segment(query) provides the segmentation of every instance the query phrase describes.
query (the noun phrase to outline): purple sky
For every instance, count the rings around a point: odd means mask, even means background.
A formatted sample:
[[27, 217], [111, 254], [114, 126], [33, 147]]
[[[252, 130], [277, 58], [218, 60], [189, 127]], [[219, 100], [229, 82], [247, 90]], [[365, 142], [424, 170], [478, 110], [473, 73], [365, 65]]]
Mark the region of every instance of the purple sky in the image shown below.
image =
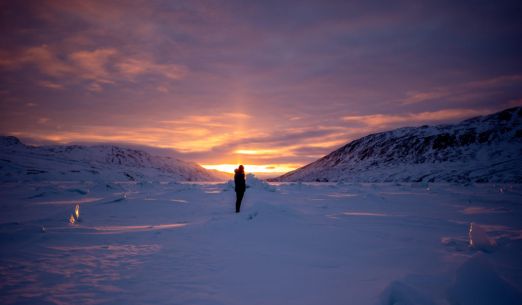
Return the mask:
[[18, 136], [30, 143], [115, 142], [174, 149], [179, 157], [205, 164], [232, 164], [241, 163], [273, 166], [277, 172], [305, 164], [360, 136], [400, 126], [452, 122], [522, 104], [522, 1], [359, 1], [209, 1], [1, 1], [0, 90], [0, 133]]

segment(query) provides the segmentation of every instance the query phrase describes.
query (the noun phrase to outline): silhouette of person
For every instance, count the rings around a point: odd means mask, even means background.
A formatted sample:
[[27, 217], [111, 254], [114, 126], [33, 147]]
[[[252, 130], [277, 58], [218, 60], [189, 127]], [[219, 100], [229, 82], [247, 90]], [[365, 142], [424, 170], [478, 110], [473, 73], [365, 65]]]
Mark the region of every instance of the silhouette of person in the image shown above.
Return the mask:
[[241, 202], [243, 198], [246, 189], [246, 185], [244, 169], [243, 165], [241, 165], [236, 169], [233, 171], [235, 172], [234, 179], [235, 184], [236, 200], [236, 213], [239, 213], [240, 211]]

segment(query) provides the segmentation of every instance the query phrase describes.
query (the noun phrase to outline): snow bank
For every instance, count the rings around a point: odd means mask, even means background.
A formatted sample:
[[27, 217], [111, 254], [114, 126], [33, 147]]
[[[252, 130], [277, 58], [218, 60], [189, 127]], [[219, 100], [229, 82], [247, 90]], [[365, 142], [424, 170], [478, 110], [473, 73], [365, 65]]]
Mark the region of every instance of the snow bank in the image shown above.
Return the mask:
[[265, 181], [257, 178], [254, 174], [250, 173], [246, 175], [246, 179], [247, 187], [249, 188], [260, 189], [268, 191], [275, 191], [275, 188]]
[[470, 259], [457, 270], [455, 282], [449, 292], [449, 300], [451, 305], [489, 305], [493, 304], [497, 305], [520, 304], [522, 299], [522, 294], [497, 274], [494, 269], [488, 261], [484, 254], [479, 254]]
[[404, 283], [397, 281], [393, 281], [388, 287], [382, 294], [380, 300], [377, 304], [380, 305], [387, 305], [391, 304], [398, 305], [435, 305], [428, 297], [423, 295], [420, 291], [413, 287]]

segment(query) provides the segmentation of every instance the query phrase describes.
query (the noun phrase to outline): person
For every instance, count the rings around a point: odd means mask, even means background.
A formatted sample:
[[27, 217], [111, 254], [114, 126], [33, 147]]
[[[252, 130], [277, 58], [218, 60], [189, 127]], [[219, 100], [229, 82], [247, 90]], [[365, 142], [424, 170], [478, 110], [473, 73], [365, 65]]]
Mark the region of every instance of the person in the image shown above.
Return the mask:
[[236, 200], [236, 213], [240, 213], [240, 208], [243, 197], [246, 190], [246, 185], [244, 169], [243, 165], [241, 165], [236, 169], [233, 171], [235, 172], [234, 179], [235, 184]]

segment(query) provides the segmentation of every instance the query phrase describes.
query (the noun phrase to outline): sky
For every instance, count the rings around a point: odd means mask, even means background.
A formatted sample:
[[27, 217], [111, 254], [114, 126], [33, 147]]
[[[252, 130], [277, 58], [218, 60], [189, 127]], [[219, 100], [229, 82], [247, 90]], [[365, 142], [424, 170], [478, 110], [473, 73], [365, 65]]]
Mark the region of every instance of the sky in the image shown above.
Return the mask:
[[522, 105], [522, 1], [86, 1], [66, 0], [44, 1], [0, 1], [0, 134], [16, 136], [30, 144], [73, 143], [113, 143], [144, 148], [159, 154], [169, 154], [213, 168], [229, 170], [242, 162], [248, 171], [282, 173], [311, 162], [361, 136], [398, 127], [459, 122], [464, 119]]

